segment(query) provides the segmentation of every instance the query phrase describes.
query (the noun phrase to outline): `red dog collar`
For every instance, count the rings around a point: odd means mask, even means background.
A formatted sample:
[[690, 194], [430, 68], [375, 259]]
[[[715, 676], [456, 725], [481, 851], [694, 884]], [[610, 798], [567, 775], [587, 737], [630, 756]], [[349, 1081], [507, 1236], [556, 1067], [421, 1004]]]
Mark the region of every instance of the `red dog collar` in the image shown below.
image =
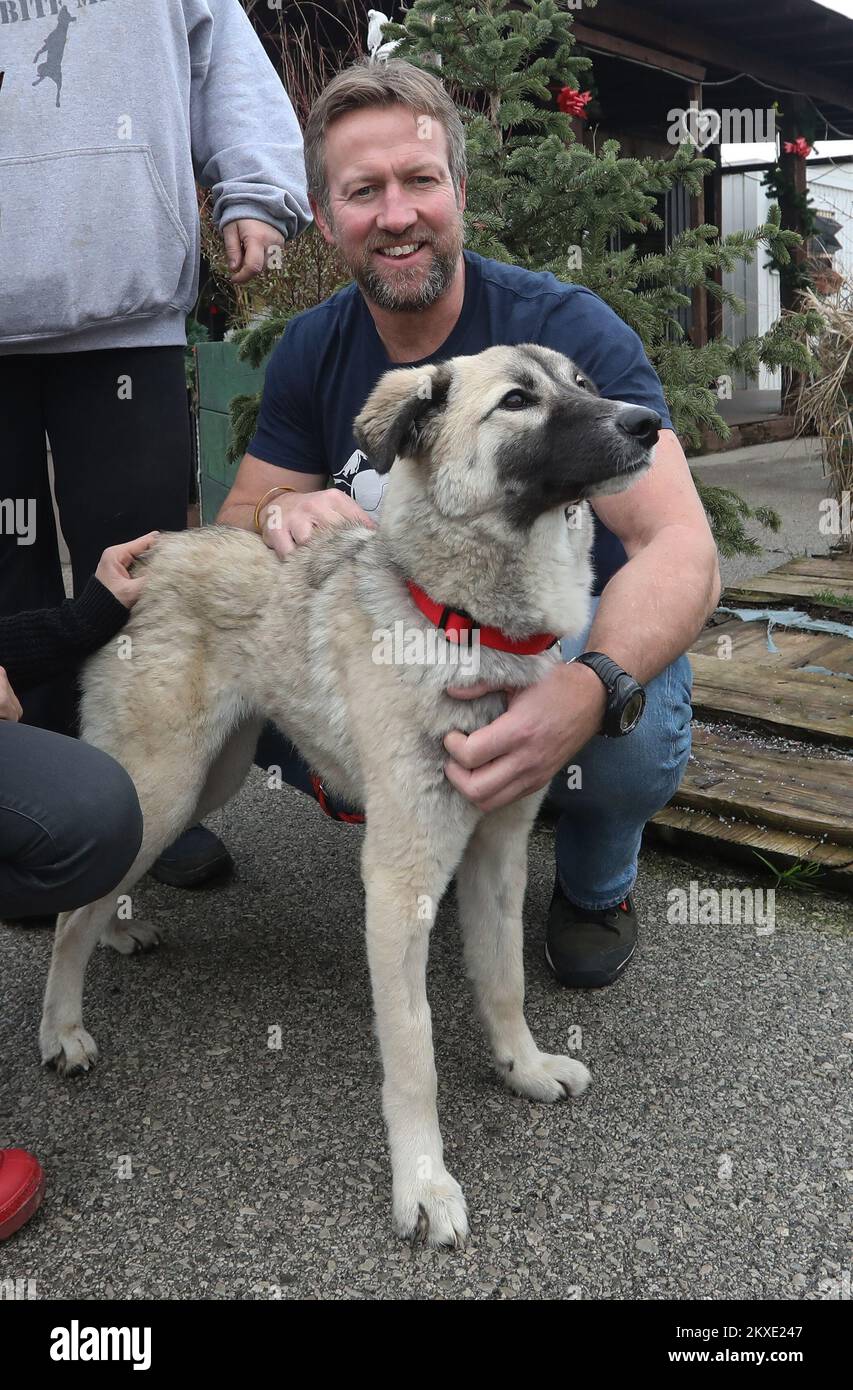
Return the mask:
[[459, 642], [462, 634], [474, 630], [478, 632], [481, 645], [514, 654], [527, 655], [542, 653], [559, 640], [555, 635], [546, 633], [535, 634], [527, 639], [514, 640], [495, 627], [481, 626], [466, 612], [452, 609], [432, 599], [410, 579], [406, 585], [416, 605], [435, 627], [443, 631], [449, 640]]

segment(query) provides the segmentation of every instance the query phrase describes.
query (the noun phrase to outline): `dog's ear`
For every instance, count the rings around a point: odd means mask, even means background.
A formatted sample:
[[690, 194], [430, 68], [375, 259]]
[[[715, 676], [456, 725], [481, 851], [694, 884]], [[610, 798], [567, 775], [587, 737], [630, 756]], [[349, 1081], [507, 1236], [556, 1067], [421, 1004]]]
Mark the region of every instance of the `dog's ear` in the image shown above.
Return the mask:
[[353, 424], [353, 429], [358, 446], [370, 457], [376, 471], [381, 474], [388, 473], [397, 455], [418, 458], [428, 444], [429, 425], [445, 406], [453, 372], [448, 364], [433, 364], [426, 367], [397, 369], [386, 373], [375, 387]]

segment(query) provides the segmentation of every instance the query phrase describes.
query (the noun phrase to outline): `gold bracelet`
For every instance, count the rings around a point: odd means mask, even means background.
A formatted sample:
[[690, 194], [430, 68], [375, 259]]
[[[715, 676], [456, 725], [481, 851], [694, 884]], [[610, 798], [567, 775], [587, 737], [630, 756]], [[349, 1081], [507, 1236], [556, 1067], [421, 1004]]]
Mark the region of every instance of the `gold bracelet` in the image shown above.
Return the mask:
[[287, 492], [297, 492], [295, 488], [287, 486], [272, 487], [259, 501], [255, 507], [254, 516], [254, 529], [260, 535], [264, 534], [260, 523], [260, 514], [261, 510], [272, 497]]

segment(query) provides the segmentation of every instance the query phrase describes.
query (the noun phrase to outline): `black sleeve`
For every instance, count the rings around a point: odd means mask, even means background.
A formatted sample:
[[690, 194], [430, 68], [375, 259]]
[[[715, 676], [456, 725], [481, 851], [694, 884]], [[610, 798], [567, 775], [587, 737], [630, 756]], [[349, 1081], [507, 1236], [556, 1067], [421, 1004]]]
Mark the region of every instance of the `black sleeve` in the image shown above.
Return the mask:
[[130, 611], [93, 575], [78, 598], [67, 599], [56, 608], [32, 611], [9, 617], [0, 617], [0, 661], [16, 694], [69, 668], [107, 642], [125, 624]]

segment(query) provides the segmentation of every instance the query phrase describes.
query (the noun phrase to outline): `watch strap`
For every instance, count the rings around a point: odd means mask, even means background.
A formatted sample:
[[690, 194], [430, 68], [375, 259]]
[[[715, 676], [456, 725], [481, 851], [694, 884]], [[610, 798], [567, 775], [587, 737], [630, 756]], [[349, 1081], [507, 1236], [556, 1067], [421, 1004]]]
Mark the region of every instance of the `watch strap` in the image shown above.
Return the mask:
[[600, 652], [585, 652], [572, 659], [589, 667], [597, 674], [607, 690], [607, 702], [600, 732], [604, 737], [620, 737], [631, 731], [639, 720], [639, 716], [628, 730], [621, 728], [621, 716], [628, 699], [619, 701], [618, 696], [619, 683], [630, 682], [634, 694], [638, 693], [642, 696], [641, 715], [644, 708], [646, 699], [644, 687], [626, 672], [612, 659]]

